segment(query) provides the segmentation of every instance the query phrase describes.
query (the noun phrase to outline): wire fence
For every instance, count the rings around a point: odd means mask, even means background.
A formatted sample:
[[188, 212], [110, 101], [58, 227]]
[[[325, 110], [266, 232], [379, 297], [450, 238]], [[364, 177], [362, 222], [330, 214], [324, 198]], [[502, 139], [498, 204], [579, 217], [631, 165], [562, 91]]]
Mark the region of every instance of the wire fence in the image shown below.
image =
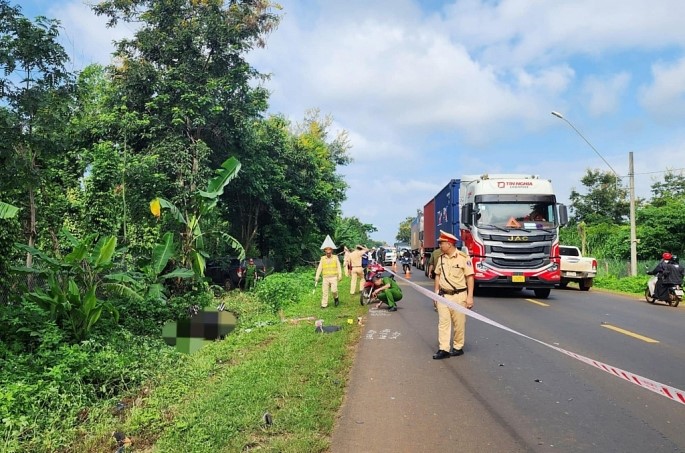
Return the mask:
[[[630, 260], [602, 259], [597, 259], [597, 273], [599, 277], [612, 276], [619, 278], [624, 278], [630, 276], [631, 265]], [[658, 260], [637, 260], [637, 275], [645, 275], [646, 270], [650, 270], [654, 268], [658, 262]]]

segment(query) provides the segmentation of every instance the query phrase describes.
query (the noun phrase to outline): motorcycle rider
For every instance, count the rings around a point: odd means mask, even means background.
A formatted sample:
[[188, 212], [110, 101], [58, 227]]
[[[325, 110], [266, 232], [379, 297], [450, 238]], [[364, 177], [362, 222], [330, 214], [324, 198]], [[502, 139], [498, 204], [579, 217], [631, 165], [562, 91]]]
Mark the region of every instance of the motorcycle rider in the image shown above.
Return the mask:
[[653, 297], [659, 300], [663, 300], [667, 301], [669, 299], [668, 292], [668, 287], [682, 284], [683, 277], [685, 270], [677, 262], [677, 256], [674, 263], [674, 256], [669, 252], [662, 253], [662, 260], [657, 264], [653, 270], [646, 273], [649, 275], [656, 275], [656, 279], [652, 278], [648, 283], [649, 290]]

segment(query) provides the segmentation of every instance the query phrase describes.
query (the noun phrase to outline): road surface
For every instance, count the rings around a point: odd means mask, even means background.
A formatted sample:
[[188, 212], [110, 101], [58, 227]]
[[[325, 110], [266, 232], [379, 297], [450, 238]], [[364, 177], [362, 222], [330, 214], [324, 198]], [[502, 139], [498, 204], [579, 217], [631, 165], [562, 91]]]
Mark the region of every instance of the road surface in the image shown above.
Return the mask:
[[[591, 452], [685, 452], [685, 406], [586, 364], [536, 342], [473, 319], [468, 318], [465, 355], [438, 361], [431, 359], [437, 348], [437, 316], [430, 300], [402, 281], [404, 296], [396, 313], [370, 308], [343, 405], [332, 438], [331, 452], [516, 452], [520, 451]], [[648, 304], [640, 298], [609, 294], [594, 290], [554, 290], [548, 300], [536, 299], [531, 291], [478, 293], [473, 310], [528, 336], [682, 390], [685, 386], [685, 308]], [[415, 269], [410, 282], [431, 289], [434, 282]]]

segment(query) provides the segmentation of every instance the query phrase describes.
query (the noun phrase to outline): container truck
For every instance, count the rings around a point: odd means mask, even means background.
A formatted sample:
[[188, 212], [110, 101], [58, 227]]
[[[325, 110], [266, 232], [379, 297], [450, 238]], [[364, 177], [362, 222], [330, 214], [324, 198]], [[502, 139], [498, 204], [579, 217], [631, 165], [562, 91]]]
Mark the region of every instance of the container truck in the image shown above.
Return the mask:
[[424, 229], [423, 212], [419, 211], [416, 216], [411, 222], [410, 245], [412, 256], [412, 265], [418, 269], [422, 269], [423, 255], [423, 233]]
[[435, 229], [435, 200], [434, 198], [424, 205], [423, 215], [424, 213], [424, 227], [423, 250], [422, 268], [427, 276], [427, 261], [430, 256], [430, 254], [437, 246], [437, 238], [434, 233]]
[[474, 268], [476, 286], [489, 287], [532, 289], [538, 298], [547, 298], [552, 288], [560, 283], [559, 227], [567, 223], [568, 217], [566, 206], [557, 202], [550, 180], [543, 179], [536, 175], [506, 174], [467, 175], [461, 177], [458, 203], [461, 210], [461, 237], [471, 257]]
[[553, 287], [560, 284], [559, 227], [567, 223], [568, 217], [566, 206], [558, 204], [550, 181], [535, 175], [507, 174], [480, 175], [468, 175], [452, 180], [432, 199], [424, 206], [423, 269], [427, 275], [428, 259], [435, 248], [441, 230], [451, 233], [459, 239], [458, 248], [464, 247], [471, 257], [475, 272], [475, 282], [478, 287], [522, 288], [532, 289], [539, 298], [547, 298]]

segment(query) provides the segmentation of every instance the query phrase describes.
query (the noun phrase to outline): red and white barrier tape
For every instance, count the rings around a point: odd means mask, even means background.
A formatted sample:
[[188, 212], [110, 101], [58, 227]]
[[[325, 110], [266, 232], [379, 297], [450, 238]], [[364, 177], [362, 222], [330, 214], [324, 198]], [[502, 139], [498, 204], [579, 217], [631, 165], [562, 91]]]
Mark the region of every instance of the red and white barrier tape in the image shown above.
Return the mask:
[[435, 300], [461, 312], [468, 316], [493, 326], [531, 340], [592, 366], [616, 377], [620, 378], [633, 384], [656, 393], [680, 404], [685, 404], [685, 391], [676, 388], [630, 372], [613, 366], [549, 344], [524, 334], [512, 329], [464, 307], [434, 293], [434, 291], [428, 290], [402, 277], [398, 274], [393, 272], [395, 277], [408, 284], [415, 290], [433, 300]]

